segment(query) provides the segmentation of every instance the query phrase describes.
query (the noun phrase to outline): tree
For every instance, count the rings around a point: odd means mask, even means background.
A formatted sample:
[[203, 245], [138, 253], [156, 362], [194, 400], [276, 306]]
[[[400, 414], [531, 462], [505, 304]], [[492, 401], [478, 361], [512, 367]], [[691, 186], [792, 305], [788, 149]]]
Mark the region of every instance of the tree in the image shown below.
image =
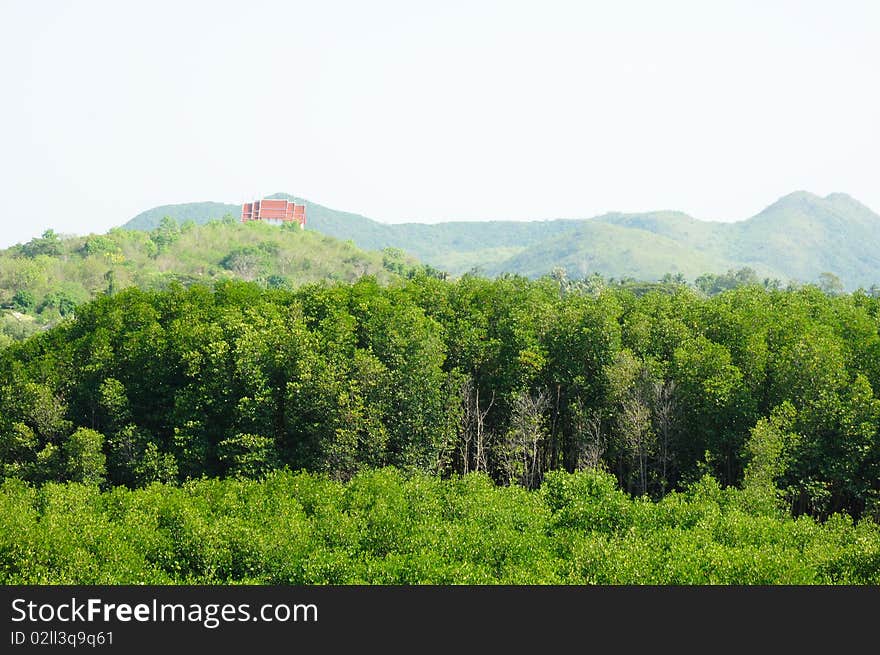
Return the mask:
[[104, 437], [101, 433], [87, 428], [78, 428], [65, 442], [63, 447], [65, 471], [69, 480], [91, 484], [99, 484], [104, 481], [106, 470], [106, 458], [103, 451]]
[[153, 479], [149, 474], [144, 480], [142, 463], [148, 448], [153, 444], [149, 434], [134, 424], [128, 424], [116, 430], [107, 438], [108, 466], [109, 477], [112, 483], [130, 486], [138, 486]]
[[663, 275], [660, 281], [664, 284], [676, 285], [683, 286], [687, 284], [687, 280], [683, 273], [679, 272], [675, 273], [668, 272]]
[[46, 295], [43, 300], [37, 308], [37, 312], [42, 312], [48, 309], [56, 309], [62, 317], [72, 315], [76, 307], [76, 300], [69, 294], [63, 291], [53, 291]]
[[838, 276], [830, 272], [824, 272], [820, 274], [818, 285], [821, 290], [826, 294], [832, 296], [840, 296], [844, 291], [844, 285]]
[[71, 422], [66, 418], [68, 407], [48, 384], [39, 383], [17, 379], [10, 385], [0, 388], [0, 418], [9, 423], [21, 422], [34, 432], [36, 440], [35, 445], [40, 447], [49, 442], [59, 444], [72, 428]]
[[587, 410], [582, 401], [577, 401], [577, 405], [572, 414], [575, 451], [575, 470], [596, 470], [601, 467], [607, 447], [607, 437], [603, 428], [602, 416], [598, 410]]
[[48, 385], [17, 379], [9, 385], [0, 387], [0, 463], [6, 476], [17, 477], [39, 483], [46, 481], [56, 481], [62, 478], [64, 468], [60, 459], [60, 444], [72, 429], [72, 423], [66, 419], [67, 406]]
[[246, 246], [232, 251], [220, 262], [221, 266], [247, 281], [251, 281], [255, 279], [262, 273], [266, 257], [266, 254], [257, 247], [250, 246]]
[[115, 276], [113, 269], [108, 269], [104, 275], [104, 279], [107, 283], [106, 292], [107, 295], [112, 295], [116, 292], [117, 288]]
[[686, 342], [675, 350], [670, 366], [670, 376], [675, 382], [680, 430], [676, 431], [676, 446], [684, 474], [691, 476], [698, 473], [698, 464], [707, 452], [711, 454], [713, 473], [723, 484], [735, 484], [742, 474], [742, 448], [749, 429], [757, 419], [757, 398], [749, 393], [742, 370], [733, 363], [730, 351], [725, 347], [701, 335]]
[[81, 249], [83, 254], [88, 255], [110, 255], [119, 252], [119, 246], [115, 240], [109, 236], [99, 235], [95, 235], [89, 237], [85, 242]]
[[18, 311], [27, 313], [34, 309], [36, 302], [35, 296], [30, 290], [21, 289], [16, 292], [12, 298], [12, 304]]
[[334, 479], [349, 480], [361, 469], [381, 466], [385, 461], [388, 439], [388, 434], [375, 405], [369, 403], [356, 382], [349, 390], [341, 391], [337, 397], [337, 412], [334, 422], [335, 427], [330, 438], [324, 440], [322, 446], [322, 455], [325, 468]]
[[0, 462], [2, 462], [2, 476], [30, 479], [34, 472], [31, 468], [36, 459], [40, 444], [33, 429], [21, 422], [13, 422], [0, 430]]
[[500, 446], [500, 456], [505, 475], [509, 483], [516, 483], [531, 489], [536, 488], [540, 483], [543, 475], [542, 464], [542, 449], [547, 438], [546, 414], [550, 406], [550, 399], [548, 394], [543, 390], [535, 394], [521, 392], [516, 395], [512, 404], [511, 424]]
[[252, 478], [259, 478], [278, 466], [278, 459], [276, 449], [271, 439], [259, 435], [247, 434], [238, 434], [222, 441], [218, 445], [218, 458], [226, 467], [229, 475]]
[[401, 248], [387, 247], [382, 250], [383, 265], [385, 269], [401, 275], [405, 274], [409, 266], [406, 261], [406, 254]]
[[141, 487], [154, 482], [169, 484], [175, 482], [178, 474], [178, 470], [175, 457], [172, 453], [162, 453], [154, 442], [148, 442], [137, 463], [134, 471], [137, 482]]
[[40, 238], [35, 238], [22, 246], [21, 249], [25, 256], [32, 258], [42, 255], [53, 257], [61, 254], [62, 250], [62, 243], [60, 237], [53, 230], [49, 229], [44, 232]]
[[271, 289], [288, 289], [293, 288], [288, 277], [273, 274], [268, 276], [265, 280], [267, 287]]
[[160, 254], [169, 248], [181, 235], [181, 229], [177, 220], [170, 216], [166, 216], [161, 219], [159, 226], [150, 233], [150, 237], [157, 247], [157, 253]]
[[697, 288], [707, 295], [713, 296], [722, 292], [744, 286], [755, 285], [759, 285], [759, 280], [755, 271], [749, 267], [745, 267], [735, 271], [732, 268], [723, 274], [718, 274], [706, 273], [698, 277], [695, 281]]
[[489, 400], [484, 409], [480, 397], [479, 389], [475, 384], [472, 377], [468, 376], [463, 381], [461, 387], [461, 425], [459, 433], [459, 450], [460, 470], [462, 475], [468, 474], [471, 470], [486, 472], [488, 468], [488, 452], [491, 435], [487, 434], [485, 424], [486, 418], [494, 404], [494, 394]]
[[592, 415], [604, 415], [607, 406], [608, 390], [607, 366], [613, 362], [620, 348], [621, 331], [620, 322], [622, 308], [618, 300], [608, 293], [596, 298], [586, 295], [572, 293], [561, 300], [541, 339], [543, 348], [547, 351], [547, 362], [544, 368], [543, 387], [552, 390], [550, 424], [550, 441], [548, 445], [546, 469], [561, 467], [572, 470], [578, 467], [578, 459], [582, 452], [585, 422]]
[[[628, 351], [622, 351], [614, 363], [606, 368], [610, 386], [610, 399], [613, 410], [613, 430], [616, 444], [620, 452], [631, 460], [636, 470], [637, 487], [643, 496], [648, 490], [648, 459], [655, 451], [656, 437], [652, 428], [651, 397], [652, 387], [649, 373], [646, 367]], [[632, 489], [632, 485], [627, 475], [628, 488]]]
[[672, 380], [654, 379], [652, 383], [651, 391], [652, 417], [653, 428], [657, 441], [657, 455], [661, 489], [661, 495], [665, 495], [667, 489], [670, 485], [670, 468], [674, 460], [674, 446], [673, 439], [676, 417], [676, 383]]
[[789, 467], [798, 441], [797, 435], [792, 432], [796, 417], [796, 410], [790, 403], [786, 402], [774, 409], [769, 418], [761, 418], [752, 430], [745, 446], [745, 452], [748, 463], [745, 468], [743, 483], [743, 488], [750, 509], [763, 513], [770, 513], [778, 511], [781, 499], [780, 484], [782, 479]]

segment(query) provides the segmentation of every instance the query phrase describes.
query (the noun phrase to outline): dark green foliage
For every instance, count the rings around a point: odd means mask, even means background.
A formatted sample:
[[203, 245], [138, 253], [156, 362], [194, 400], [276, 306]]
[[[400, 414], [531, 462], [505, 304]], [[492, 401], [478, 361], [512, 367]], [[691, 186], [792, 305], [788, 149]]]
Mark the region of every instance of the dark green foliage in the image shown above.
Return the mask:
[[756, 274], [753, 269], [747, 267], [736, 271], [730, 270], [725, 273], [721, 274], [704, 273], [695, 280], [695, 286], [708, 295], [713, 295], [743, 286], [760, 284]]
[[39, 307], [36, 308], [38, 313], [42, 313], [52, 309], [56, 310], [60, 316], [65, 317], [73, 314], [77, 303], [76, 299], [66, 292], [62, 291], [51, 292], [45, 296]]
[[[133, 487], [209, 476], [262, 477], [279, 466], [323, 472], [335, 480], [349, 480], [363, 470], [390, 465], [409, 472], [484, 473], [496, 482], [537, 488], [548, 471], [606, 467], [628, 493], [658, 499], [709, 474], [724, 487], [746, 485], [756, 507], [782, 503], [796, 514], [874, 516], [880, 508], [880, 300], [864, 294], [831, 296], [812, 286], [783, 292], [747, 284], [710, 297], [677, 284], [640, 295], [625, 287], [581, 288], [558, 276], [533, 281], [511, 275], [491, 280], [470, 275], [452, 282], [420, 274], [385, 287], [368, 276], [353, 284], [316, 284], [289, 290], [236, 281], [144, 292], [130, 288], [79, 306], [74, 319], [0, 352], [0, 459], [3, 475], [35, 482], [106, 478], [105, 484]], [[72, 465], [67, 441], [84, 429], [100, 434], [106, 472]], [[255, 249], [271, 257], [272, 247], [257, 244]]]
[[162, 218], [158, 227], [151, 231], [150, 237], [156, 247], [156, 253], [160, 254], [164, 252], [177, 241], [181, 234], [181, 228], [177, 221], [173, 217], [166, 216]]
[[18, 290], [12, 297], [12, 306], [20, 312], [27, 312], [32, 311], [36, 303], [34, 294], [27, 290]]
[[34, 258], [42, 255], [51, 256], [56, 256], [60, 254], [62, 250], [61, 241], [60, 237], [52, 230], [46, 230], [40, 238], [35, 238], [23, 245], [19, 246], [19, 250], [25, 257]]

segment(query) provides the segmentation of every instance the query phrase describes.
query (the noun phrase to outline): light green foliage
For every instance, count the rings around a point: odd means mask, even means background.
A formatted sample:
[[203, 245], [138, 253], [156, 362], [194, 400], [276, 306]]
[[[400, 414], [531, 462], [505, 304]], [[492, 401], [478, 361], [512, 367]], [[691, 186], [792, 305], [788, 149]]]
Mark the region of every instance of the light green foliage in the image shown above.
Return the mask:
[[103, 451], [104, 436], [96, 431], [85, 428], [79, 428], [68, 437], [63, 446], [63, 450], [66, 476], [73, 481], [91, 484], [98, 484], [102, 482], [106, 473], [106, 457]]
[[169, 483], [176, 481], [178, 474], [178, 468], [174, 454], [167, 452], [160, 452], [155, 443], [149, 441], [143, 450], [134, 467], [134, 478], [138, 484], [143, 485], [154, 482]]
[[251, 434], [236, 434], [235, 436], [225, 439], [218, 444], [218, 458], [220, 462], [228, 467], [228, 471], [231, 475], [253, 478], [261, 477], [278, 466], [278, 460], [274, 444], [270, 438]]
[[150, 232], [115, 229], [106, 234], [63, 238], [53, 233], [24, 245], [0, 251], [0, 306], [25, 314], [24, 318], [3, 313], [0, 317], [0, 335], [21, 338], [73, 315], [77, 306], [99, 295], [116, 293], [132, 285], [146, 290], [166, 288], [175, 281], [185, 284], [218, 282], [229, 279], [245, 279], [272, 288], [294, 288], [304, 284], [326, 279], [353, 281], [364, 274], [373, 274], [383, 282], [393, 279], [398, 271], [409, 274], [422, 269], [412, 260], [402, 255], [394, 266], [386, 266], [380, 253], [367, 253], [353, 246], [320, 234], [265, 225], [218, 221], [201, 227], [167, 216]]
[[94, 485], [48, 484], [39, 489], [8, 479], [0, 489], [0, 584], [767, 584], [880, 584], [880, 526], [835, 515], [822, 525], [811, 519], [757, 514], [742, 510], [739, 492], [704, 478], [683, 493], [672, 493], [658, 503], [632, 499], [618, 489], [614, 477], [602, 472], [550, 473], [539, 490], [496, 486], [482, 473], [445, 480], [425, 475], [406, 476], [393, 468], [360, 473], [344, 484], [311, 473], [273, 472], [260, 481], [236, 478], [195, 481], [181, 487], [154, 484], [134, 491], [121, 487], [100, 493]]
[[751, 432], [745, 446], [746, 455], [749, 461], [745, 469], [743, 484], [744, 497], [750, 501], [753, 508], [771, 512], [781, 508], [779, 486], [782, 478], [791, 464], [792, 455], [798, 444], [798, 436], [791, 432], [796, 419], [796, 409], [787, 401], [780, 406], [774, 409], [769, 418], [761, 418]]

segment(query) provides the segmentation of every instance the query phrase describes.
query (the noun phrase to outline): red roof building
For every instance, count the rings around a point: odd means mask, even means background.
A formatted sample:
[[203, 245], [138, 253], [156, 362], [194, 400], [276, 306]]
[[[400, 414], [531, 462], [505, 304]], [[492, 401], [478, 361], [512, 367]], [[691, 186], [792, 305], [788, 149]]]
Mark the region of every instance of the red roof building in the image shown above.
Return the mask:
[[260, 221], [267, 223], [280, 225], [294, 222], [299, 223], [301, 229], [305, 227], [305, 205], [298, 205], [291, 201], [280, 199], [264, 199], [242, 204], [241, 222]]

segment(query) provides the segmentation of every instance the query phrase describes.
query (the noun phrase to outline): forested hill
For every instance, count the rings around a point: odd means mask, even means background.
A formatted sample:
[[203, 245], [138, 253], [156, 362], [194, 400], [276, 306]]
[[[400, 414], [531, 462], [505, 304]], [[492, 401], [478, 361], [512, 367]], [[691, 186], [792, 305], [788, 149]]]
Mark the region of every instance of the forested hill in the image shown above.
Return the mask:
[[[378, 222], [360, 215], [332, 209], [286, 193], [277, 193], [266, 197], [288, 199], [306, 205], [308, 229], [344, 240], [353, 240], [361, 249], [374, 250], [394, 245], [392, 235], [392, 226]], [[238, 219], [241, 211], [240, 205], [211, 202], [195, 202], [155, 207], [136, 216], [122, 226], [127, 229], [148, 231], [157, 228], [164, 217], [173, 218], [181, 223], [191, 221], [201, 224], [226, 218]]]
[[102, 294], [115, 292], [130, 286], [146, 289], [161, 289], [176, 281], [186, 284], [234, 279], [259, 282], [264, 287], [287, 288], [321, 280], [352, 281], [367, 273], [385, 282], [417, 264], [398, 256], [363, 251], [353, 245], [316, 232], [258, 224], [244, 224], [228, 219], [201, 225], [166, 220], [150, 232], [115, 229], [104, 235], [62, 237], [50, 231], [28, 242], [0, 251], [0, 346], [14, 339], [23, 337], [72, 313], [75, 306]]
[[[827, 271], [841, 278], [847, 290], [880, 282], [880, 216], [851, 197], [838, 192], [824, 197], [800, 191], [787, 195], [752, 218], [734, 223], [700, 221], [680, 212], [666, 211], [635, 214], [611, 213], [589, 219], [386, 224], [357, 214], [338, 211], [288, 194], [269, 196], [294, 199], [307, 205], [307, 229], [349, 241], [364, 249], [400, 248], [424, 262], [456, 275], [476, 268], [493, 275], [509, 272], [538, 277], [560, 266], [571, 277], [582, 277], [597, 272], [607, 277], [657, 280], [667, 273], [680, 273], [691, 280], [703, 273], [719, 273], [749, 266], [761, 277], [777, 278], [781, 281], [811, 282]], [[193, 203], [160, 207], [144, 212], [127, 223], [128, 228], [151, 229], [165, 216], [202, 222], [228, 214], [238, 216], [239, 206], [216, 203]]]

